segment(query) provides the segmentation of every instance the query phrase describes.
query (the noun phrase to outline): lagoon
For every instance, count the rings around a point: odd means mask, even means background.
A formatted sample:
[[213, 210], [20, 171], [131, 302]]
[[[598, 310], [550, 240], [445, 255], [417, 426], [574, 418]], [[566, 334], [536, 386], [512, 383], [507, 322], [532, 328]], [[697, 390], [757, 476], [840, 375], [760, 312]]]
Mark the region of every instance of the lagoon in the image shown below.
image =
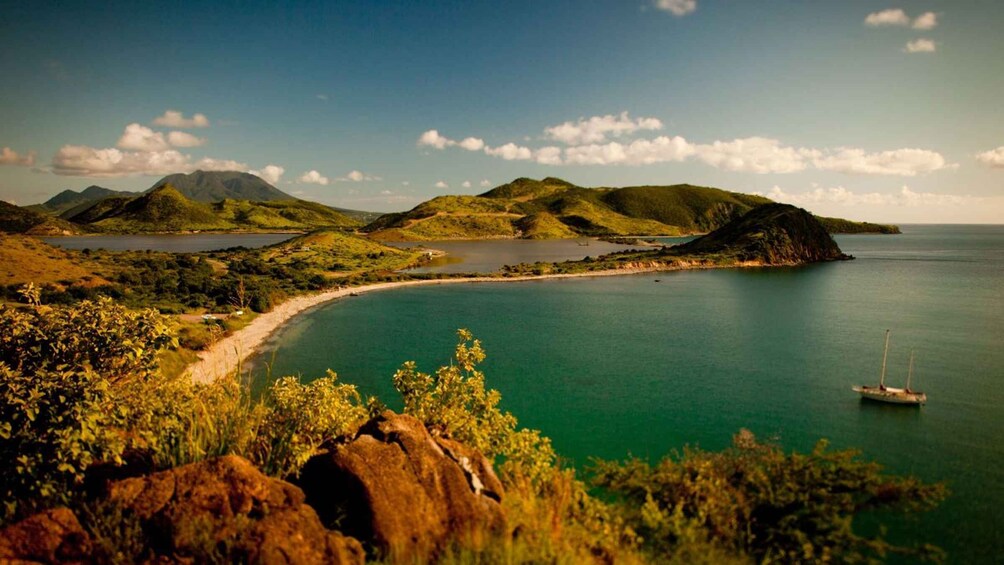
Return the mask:
[[141, 235], [102, 235], [46, 237], [38, 238], [48, 244], [69, 249], [80, 250], [84, 249], [116, 251], [141, 251], [145, 250], [180, 253], [193, 253], [211, 251], [241, 246], [248, 248], [258, 248], [276, 244], [294, 237], [299, 234], [283, 233], [241, 233], [233, 234], [163, 234]]
[[[838, 243], [857, 260], [795, 268], [677, 272], [598, 278], [406, 288], [345, 299], [300, 316], [277, 333], [258, 359], [273, 361], [272, 375], [301, 373], [309, 380], [329, 369], [395, 408], [401, 407], [390, 383], [393, 372], [404, 360], [415, 360], [426, 373], [448, 362], [457, 327], [468, 327], [483, 342], [489, 357], [483, 366], [489, 385], [502, 391], [503, 403], [523, 423], [551, 437], [558, 452], [580, 467], [592, 456], [621, 459], [629, 454], [655, 458], [689, 444], [719, 450], [743, 426], [788, 448], [807, 451], [822, 437], [838, 448], [856, 448], [893, 471], [948, 482], [953, 496], [937, 511], [892, 527], [898, 538], [930, 541], [947, 549], [951, 563], [992, 563], [1004, 541], [1004, 258], [1004, 226], [903, 226], [904, 234], [838, 236]], [[910, 350], [916, 350], [915, 387], [927, 391], [930, 403], [921, 409], [863, 403], [849, 387], [878, 381], [885, 328], [892, 329], [888, 383], [904, 381]]]

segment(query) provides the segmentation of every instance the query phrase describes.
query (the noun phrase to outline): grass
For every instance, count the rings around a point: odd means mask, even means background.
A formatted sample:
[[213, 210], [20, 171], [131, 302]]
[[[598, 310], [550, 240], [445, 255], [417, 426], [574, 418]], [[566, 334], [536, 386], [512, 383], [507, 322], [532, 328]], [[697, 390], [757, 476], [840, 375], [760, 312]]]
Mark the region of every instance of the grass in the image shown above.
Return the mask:
[[334, 277], [345, 277], [369, 271], [392, 271], [402, 269], [417, 263], [423, 255], [420, 251], [394, 248], [366, 238], [335, 230], [319, 230], [267, 248], [261, 254], [262, 259], [281, 265], [289, 265], [321, 272]]
[[109, 282], [98, 273], [105, 270], [98, 264], [84, 258], [77, 254], [51, 246], [31, 237], [15, 235], [0, 235], [0, 285], [18, 285], [32, 282], [36, 284], [53, 284], [65, 287], [73, 285], [88, 286], [98, 286]]

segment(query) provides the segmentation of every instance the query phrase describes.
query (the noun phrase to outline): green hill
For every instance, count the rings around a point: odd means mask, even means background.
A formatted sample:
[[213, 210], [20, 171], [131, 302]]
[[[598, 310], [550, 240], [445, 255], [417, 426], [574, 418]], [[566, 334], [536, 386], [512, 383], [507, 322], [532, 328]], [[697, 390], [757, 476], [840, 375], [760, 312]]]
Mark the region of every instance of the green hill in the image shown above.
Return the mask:
[[[642, 186], [619, 188], [582, 188], [560, 179], [550, 177], [542, 180], [520, 178], [477, 196], [440, 196], [419, 205], [408, 212], [384, 215], [362, 229], [377, 239], [396, 240], [468, 239], [517, 237], [528, 238], [550, 238], [583, 236], [665, 235], [669, 236], [710, 232], [758, 207], [773, 202], [764, 197], [684, 184], [667, 186]], [[833, 219], [822, 219], [833, 232], [872, 232], [895, 233], [898, 228]]]
[[42, 204], [32, 205], [27, 208], [59, 216], [66, 214], [70, 216], [74, 215], [74, 209], [78, 212], [103, 199], [114, 197], [131, 197], [139, 195], [137, 193], [113, 190], [98, 186], [92, 185], [78, 192], [73, 190], [65, 190], [54, 196]]
[[262, 201], [295, 200], [293, 196], [286, 194], [258, 176], [249, 173], [234, 171], [203, 171], [199, 170], [189, 174], [180, 173], [166, 176], [149, 188], [148, 193], [166, 185], [170, 185], [187, 198], [200, 202], [217, 202], [227, 199]]
[[325, 205], [299, 200], [256, 202], [229, 199], [209, 204], [188, 199], [171, 185], [165, 185], [135, 198], [111, 197], [96, 202], [69, 217], [73, 222], [84, 225], [95, 231], [118, 233], [178, 232], [189, 231], [278, 230], [307, 230], [322, 227], [348, 228], [357, 227], [361, 223]]
[[20, 207], [0, 200], [0, 231], [13, 234], [44, 235], [70, 235], [80, 233], [82, 229], [70, 223], [42, 212]]

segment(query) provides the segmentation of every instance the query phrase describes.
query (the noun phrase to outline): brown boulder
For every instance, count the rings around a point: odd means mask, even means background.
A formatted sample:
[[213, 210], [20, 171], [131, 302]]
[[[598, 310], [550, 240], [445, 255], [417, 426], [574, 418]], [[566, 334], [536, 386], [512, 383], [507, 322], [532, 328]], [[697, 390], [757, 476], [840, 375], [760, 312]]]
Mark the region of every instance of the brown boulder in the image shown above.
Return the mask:
[[87, 561], [92, 547], [89, 538], [74, 514], [68, 508], [56, 508], [30, 517], [0, 530], [0, 563], [79, 563]]
[[303, 492], [291, 484], [265, 476], [244, 459], [234, 456], [226, 456], [157, 473], [144, 477], [119, 481], [109, 485], [109, 499], [140, 520], [153, 554], [180, 558], [197, 555], [202, 550], [225, 551], [225, 558], [262, 563], [363, 563], [364, 555], [360, 542], [324, 528], [313, 509], [305, 505]]
[[504, 491], [488, 460], [477, 452], [449, 439], [432, 437], [421, 422], [413, 417], [387, 411], [363, 426], [353, 439], [309, 460], [301, 472], [299, 482], [307, 496], [307, 503], [314, 507], [325, 524], [338, 524], [339, 529], [371, 546], [379, 556], [411, 561], [428, 561], [448, 544], [454, 541], [469, 547], [480, 547], [506, 530], [506, 518], [500, 502]]

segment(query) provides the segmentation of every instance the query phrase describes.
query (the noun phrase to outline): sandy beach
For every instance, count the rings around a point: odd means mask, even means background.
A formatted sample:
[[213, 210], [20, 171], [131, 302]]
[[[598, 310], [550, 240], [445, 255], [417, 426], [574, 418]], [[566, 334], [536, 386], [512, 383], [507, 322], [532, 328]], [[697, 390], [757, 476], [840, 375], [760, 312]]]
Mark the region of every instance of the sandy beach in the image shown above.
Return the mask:
[[658, 266], [640, 267], [570, 274], [558, 274], [535, 276], [455, 278], [431, 280], [418, 280], [380, 283], [357, 287], [347, 287], [319, 293], [295, 297], [277, 306], [271, 311], [260, 315], [245, 327], [224, 338], [206, 350], [199, 353], [199, 360], [190, 365], [186, 371], [196, 383], [208, 383], [235, 370], [260, 347], [280, 327], [295, 316], [309, 309], [347, 296], [411, 286], [482, 283], [498, 283], [536, 281], [552, 279], [611, 276], [674, 270]]

